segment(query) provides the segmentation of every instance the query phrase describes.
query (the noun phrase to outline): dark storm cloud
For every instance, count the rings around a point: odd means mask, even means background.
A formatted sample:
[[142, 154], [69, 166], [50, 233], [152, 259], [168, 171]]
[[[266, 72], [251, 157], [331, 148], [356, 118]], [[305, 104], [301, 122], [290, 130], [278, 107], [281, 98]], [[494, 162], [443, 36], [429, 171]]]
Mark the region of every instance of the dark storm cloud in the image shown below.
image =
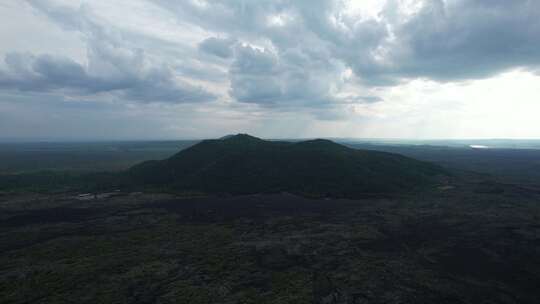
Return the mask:
[[222, 39], [214, 37], [211, 37], [204, 40], [199, 44], [199, 48], [203, 51], [210, 54], [223, 58], [228, 58], [233, 55], [232, 46], [234, 44], [234, 40], [230, 39]]
[[[397, 20], [387, 19], [388, 24], [394, 25], [396, 40], [382, 45], [388, 50], [387, 62], [377, 65], [376, 75], [410, 78], [424, 77], [436, 80], [451, 81], [488, 77], [506, 70], [514, 68], [534, 69], [540, 65], [540, 2], [524, 0], [508, 1], [485, 1], [479, 0], [461, 1], [450, 1], [434, 0], [425, 2], [421, 10], [404, 23]], [[359, 74], [368, 74], [370, 68], [354, 65]]]
[[330, 92], [333, 85], [338, 85], [340, 71], [334, 62], [324, 59], [322, 63], [315, 59], [321, 54], [313, 53], [305, 53], [301, 50], [293, 49], [277, 54], [267, 50], [262, 50], [247, 46], [242, 46], [235, 49], [235, 58], [230, 68], [231, 90], [231, 95], [241, 102], [255, 103], [268, 106], [296, 106], [300, 105], [317, 107], [321, 103], [333, 102], [337, 99]]
[[264, 103], [271, 104], [281, 99], [283, 95], [281, 84], [279, 77], [278, 64], [276, 56], [266, 51], [258, 50], [248, 46], [246, 47], [239, 47], [233, 63], [230, 69], [231, 87], [231, 95], [241, 102]]
[[[404, 9], [403, 1], [388, 0], [377, 18], [344, 13], [348, 2], [339, 0], [316, 0], [304, 1], [280, 0], [240, 1], [236, 0], [190, 1], [149, 0], [140, 4], [177, 19], [179, 28], [189, 26], [202, 32], [200, 39], [188, 42], [175, 53], [175, 46], [149, 39], [149, 34], [112, 26], [94, 14], [92, 3], [75, 6], [64, 6], [48, 1], [27, 0], [32, 7], [65, 30], [80, 33], [87, 48], [87, 59], [77, 61], [61, 55], [29, 54], [13, 53], [4, 58], [5, 64], [0, 69], [0, 86], [5, 90], [34, 91], [66, 91], [79, 94], [109, 93], [121, 99], [147, 101], [182, 102], [198, 102], [222, 98], [269, 107], [315, 108], [320, 109], [348, 104], [381, 102], [375, 87], [397, 85], [404, 81], [420, 78], [444, 82], [450, 82], [489, 77], [511, 69], [540, 70], [540, 2], [528, 0], [505, 1], [501, 0], [424, 0], [416, 11], [411, 13]], [[228, 92], [228, 96], [216, 96], [218, 92]]]
[[[110, 74], [92, 73], [85, 67], [69, 58], [46, 55], [35, 56], [27, 54], [11, 53], [4, 58], [6, 68], [0, 71], [0, 88], [21, 91], [42, 91], [46, 92], [59, 90], [82, 95], [87, 95], [101, 93], [112, 93], [129, 100], [149, 102], [198, 102], [211, 100], [216, 97], [200, 88], [174, 80], [172, 72], [165, 67], [161, 68], [151, 68], [143, 71], [132, 67], [128, 69], [120, 63], [111, 60], [97, 63], [92, 61], [91, 65], [104, 64], [110, 64]], [[134, 66], [139, 62], [133, 62]]]
[[10, 53], [5, 56], [4, 60], [6, 68], [0, 71], [0, 87], [8, 89], [12, 88], [22, 91], [34, 91], [49, 90], [67, 87], [81, 89], [89, 89], [88, 84], [96, 85], [87, 75], [81, 65], [67, 58], [48, 56], [50, 55], [35, 56], [28, 54]]
[[[180, 22], [188, 21], [196, 24], [206, 30], [224, 33], [229, 37], [234, 37], [238, 42], [232, 48], [229, 40], [206, 39], [200, 43], [200, 49], [221, 57], [233, 58], [229, 67], [230, 95], [237, 101], [275, 107], [295, 107], [301, 105], [305, 107], [317, 107], [325, 103], [338, 103], [339, 99], [334, 94], [333, 89], [339, 88], [345, 83], [340, 74], [346, 69], [341, 60], [332, 55], [331, 43], [337, 43], [334, 30], [329, 27], [328, 13], [339, 7], [338, 3], [329, 1], [279, 1], [208, 1], [202, 6], [190, 1], [179, 2], [161, 1], [152, 1], [167, 10], [176, 13]], [[268, 41], [268, 45], [261, 47], [244, 43], [259, 40]], [[272, 26], [272, 18], [277, 18], [278, 25]], [[333, 40], [327, 43], [321, 37]]]
[[[410, 15], [405, 15], [398, 0], [390, 0], [380, 14], [380, 19], [359, 19], [346, 16], [342, 13], [343, 1], [234, 1], [230, 0], [204, 1], [204, 5], [199, 5], [192, 1], [174, 2], [157, 0], [153, 2], [175, 12], [182, 21], [188, 20], [208, 30], [225, 33], [241, 40], [268, 39], [279, 57], [292, 49], [300, 49], [301, 53], [314, 49], [323, 49], [327, 55], [351, 68], [367, 85], [393, 85], [404, 79], [427, 78], [442, 81], [457, 81], [487, 77], [514, 68], [537, 69], [540, 63], [540, 2], [527, 0], [506, 1], [466, 0], [449, 1], [437, 0], [423, 0], [420, 10]], [[274, 27], [268, 20], [274, 17], [283, 19], [283, 24]], [[308, 69], [312, 65], [308, 64], [303, 67], [308, 74], [321, 71]], [[246, 81], [246, 91], [254, 82]], [[267, 86], [272, 86], [272, 78]]]
[[4, 59], [4, 67], [0, 67], [0, 87], [8, 90], [31, 91], [61, 91], [73, 94], [86, 95], [102, 93], [109, 93], [118, 98], [130, 101], [183, 103], [211, 101], [216, 99], [215, 95], [198, 86], [192, 85], [178, 78], [175, 74], [176, 68], [170, 64], [155, 62], [148, 59], [143, 49], [133, 48], [124, 41], [126, 34], [113, 32], [88, 17], [88, 9], [84, 6], [73, 8], [58, 6], [46, 1], [28, 1], [33, 7], [67, 30], [74, 31], [80, 31], [84, 36], [87, 46], [87, 64], [83, 65], [65, 56], [53, 56], [46, 54], [8, 53]]

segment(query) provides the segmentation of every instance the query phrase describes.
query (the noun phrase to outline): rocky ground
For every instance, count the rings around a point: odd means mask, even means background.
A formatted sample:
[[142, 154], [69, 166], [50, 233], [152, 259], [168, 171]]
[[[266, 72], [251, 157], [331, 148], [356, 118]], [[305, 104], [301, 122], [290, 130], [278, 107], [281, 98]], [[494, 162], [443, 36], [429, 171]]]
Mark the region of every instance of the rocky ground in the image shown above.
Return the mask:
[[432, 193], [398, 198], [373, 198], [360, 200], [308, 199], [287, 194], [257, 195], [229, 197], [177, 197], [167, 194], [129, 194], [85, 201], [76, 200], [73, 194], [3, 194], [0, 198], [0, 303], [538, 303], [540, 293], [540, 190], [507, 184], [474, 183], [442, 188]]

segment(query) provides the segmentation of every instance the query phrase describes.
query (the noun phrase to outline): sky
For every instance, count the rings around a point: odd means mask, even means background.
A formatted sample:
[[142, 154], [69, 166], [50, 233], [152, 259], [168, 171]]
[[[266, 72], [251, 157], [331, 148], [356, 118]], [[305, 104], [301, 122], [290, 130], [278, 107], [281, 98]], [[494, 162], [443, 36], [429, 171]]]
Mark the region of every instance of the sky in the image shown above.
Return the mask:
[[540, 138], [540, 1], [534, 0], [259, 0], [86, 0], [0, 0], [0, 140], [115, 140], [211, 138], [234, 133], [246, 133], [267, 138], [297, 138], [320, 137], [433, 139], [502, 138]]

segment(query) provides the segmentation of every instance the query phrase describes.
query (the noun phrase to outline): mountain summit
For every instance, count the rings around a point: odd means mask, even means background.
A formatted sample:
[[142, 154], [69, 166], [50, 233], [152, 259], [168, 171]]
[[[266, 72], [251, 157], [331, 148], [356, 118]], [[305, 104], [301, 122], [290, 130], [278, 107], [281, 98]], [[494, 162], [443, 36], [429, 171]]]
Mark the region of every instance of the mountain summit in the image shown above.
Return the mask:
[[319, 139], [297, 142], [268, 141], [245, 134], [237, 134], [213, 140], [205, 140], [162, 161], [148, 161], [132, 167], [128, 172], [131, 179], [137, 184], [167, 188], [182, 191], [198, 191], [208, 193], [223, 193], [240, 194], [283, 191], [316, 196], [355, 197], [370, 193], [395, 193], [412, 191], [433, 183], [434, 177], [446, 173], [440, 167], [396, 154], [365, 150], [352, 149], [329, 140]]
[[236, 141], [245, 140], [261, 140], [261, 139], [250, 135], [248, 134], [240, 133], [238, 134], [232, 134], [221, 137], [220, 140], [232, 140]]

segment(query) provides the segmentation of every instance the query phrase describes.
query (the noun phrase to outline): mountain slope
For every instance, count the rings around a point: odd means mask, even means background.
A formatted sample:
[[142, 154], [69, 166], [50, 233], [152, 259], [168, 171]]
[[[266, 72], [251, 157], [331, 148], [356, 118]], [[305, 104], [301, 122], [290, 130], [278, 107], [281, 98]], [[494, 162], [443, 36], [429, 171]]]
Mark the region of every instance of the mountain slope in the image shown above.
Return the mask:
[[353, 197], [368, 193], [394, 193], [411, 191], [433, 183], [435, 176], [445, 174], [444, 170], [432, 164], [419, 161], [396, 154], [373, 151], [352, 149], [327, 140], [318, 139], [295, 143], [267, 141], [244, 134], [240, 134], [216, 140], [205, 140], [163, 161], [149, 161], [132, 167], [128, 172], [131, 179], [138, 184], [212, 193], [230, 193], [235, 194], [285, 191], [318, 196]]

